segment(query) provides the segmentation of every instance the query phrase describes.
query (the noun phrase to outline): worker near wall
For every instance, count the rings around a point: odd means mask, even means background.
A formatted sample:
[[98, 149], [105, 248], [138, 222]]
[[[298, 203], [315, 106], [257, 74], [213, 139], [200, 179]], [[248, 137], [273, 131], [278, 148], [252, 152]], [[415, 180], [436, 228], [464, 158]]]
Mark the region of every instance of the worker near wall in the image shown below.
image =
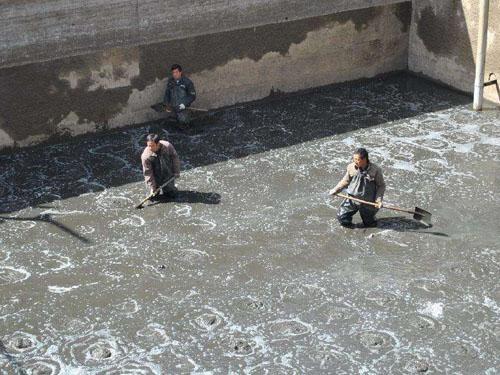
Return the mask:
[[175, 63], [171, 68], [172, 75], [168, 80], [163, 103], [175, 114], [178, 121], [182, 124], [189, 124], [191, 120], [188, 108], [193, 103], [196, 98], [196, 91], [193, 82], [188, 78], [183, 75], [182, 67]]
[[377, 207], [360, 204], [345, 198], [338, 209], [337, 218], [342, 226], [349, 227], [353, 227], [352, 220], [353, 216], [359, 211], [362, 220], [365, 227], [372, 227], [378, 225], [375, 216], [377, 212], [382, 206], [382, 201], [386, 186], [384, 180], [381, 168], [369, 161], [367, 149], [360, 148], [355, 151], [353, 158], [353, 162], [348, 165], [346, 173], [342, 179], [330, 192], [332, 196], [347, 188], [346, 193], [351, 196], [357, 198], [367, 201], [377, 203]]
[[146, 186], [150, 189], [152, 193], [159, 187], [173, 177], [172, 181], [162, 188], [160, 192], [152, 200], [158, 200], [162, 198], [175, 198], [177, 194], [177, 189], [175, 186], [175, 178], [180, 178], [180, 162], [176, 151], [173, 145], [167, 141], [161, 140], [157, 134], [149, 134], [146, 139], [147, 145], [141, 156], [142, 168]]

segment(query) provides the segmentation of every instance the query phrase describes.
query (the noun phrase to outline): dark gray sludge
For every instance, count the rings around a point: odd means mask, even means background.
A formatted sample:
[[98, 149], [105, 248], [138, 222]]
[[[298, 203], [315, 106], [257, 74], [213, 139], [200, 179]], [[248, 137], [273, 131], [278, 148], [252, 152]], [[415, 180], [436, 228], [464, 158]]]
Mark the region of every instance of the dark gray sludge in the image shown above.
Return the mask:
[[[210, 371], [217, 373], [395, 373], [495, 373], [498, 367], [499, 303], [498, 219], [500, 122], [498, 112], [473, 113], [469, 98], [404, 74], [337, 86], [230, 108], [196, 124], [195, 130], [184, 132], [160, 123], [55, 145], [26, 149], [0, 156], [0, 292], [0, 368], [7, 373], [71, 373], [79, 369], [86, 373], [184, 373]], [[340, 200], [329, 198], [326, 192], [340, 179], [355, 147], [366, 146], [375, 162], [383, 167], [388, 185], [386, 200], [410, 208], [417, 205], [433, 212], [434, 227], [426, 228], [407, 217], [380, 210], [378, 228], [351, 230], [339, 227], [334, 216]], [[156, 128], [176, 146], [183, 163], [180, 198], [138, 210], [132, 208], [144, 195], [139, 158], [147, 128]]]

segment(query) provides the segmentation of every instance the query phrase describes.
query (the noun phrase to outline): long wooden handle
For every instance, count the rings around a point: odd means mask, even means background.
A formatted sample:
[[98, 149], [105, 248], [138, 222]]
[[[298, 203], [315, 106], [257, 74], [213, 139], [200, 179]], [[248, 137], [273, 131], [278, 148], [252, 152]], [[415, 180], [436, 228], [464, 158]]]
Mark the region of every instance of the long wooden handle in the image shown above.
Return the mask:
[[156, 189], [142, 201], [137, 205], [136, 204], [136, 208], [138, 208], [142, 207], [142, 205], [156, 195], [159, 191], [173, 180], [175, 179], [175, 176], [166, 181], [166, 182]]
[[361, 199], [346, 195], [342, 193], [337, 193], [336, 195], [340, 197], [358, 202], [364, 204], [370, 205], [374, 207], [378, 207], [378, 205], [376, 203], [367, 201]]
[[[370, 205], [375, 207], [379, 206], [375, 203], [367, 201], [357, 198], [340, 193], [335, 194], [340, 197], [358, 202], [364, 204]], [[414, 214], [418, 214], [417, 212], [410, 210], [404, 209], [399, 207], [388, 205], [382, 205], [382, 208], [384, 208], [396, 211], [409, 213]]]

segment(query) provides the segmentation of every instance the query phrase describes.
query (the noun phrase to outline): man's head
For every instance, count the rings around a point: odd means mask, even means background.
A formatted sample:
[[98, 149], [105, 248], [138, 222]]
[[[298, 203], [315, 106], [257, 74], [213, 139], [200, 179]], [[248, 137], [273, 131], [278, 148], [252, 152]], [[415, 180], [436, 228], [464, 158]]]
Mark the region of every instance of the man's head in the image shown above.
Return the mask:
[[158, 134], [149, 134], [146, 139], [147, 143], [147, 147], [153, 152], [157, 152], [160, 147], [160, 138]]
[[366, 168], [369, 163], [368, 152], [365, 148], [358, 148], [353, 155], [353, 160], [355, 164], [356, 167], [362, 169]]
[[172, 76], [175, 80], [179, 80], [182, 76], [182, 67], [179, 65], [177, 64], [173, 64], [171, 68]]

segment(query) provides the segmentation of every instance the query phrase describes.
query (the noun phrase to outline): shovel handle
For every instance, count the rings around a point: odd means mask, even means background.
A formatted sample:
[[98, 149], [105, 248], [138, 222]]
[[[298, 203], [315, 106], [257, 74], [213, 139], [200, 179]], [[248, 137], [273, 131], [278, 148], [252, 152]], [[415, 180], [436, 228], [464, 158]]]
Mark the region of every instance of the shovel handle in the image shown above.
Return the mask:
[[[337, 193], [336, 195], [340, 197], [358, 202], [363, 204], [370, 205], [375, 207], [379, 206], [375, 203], [367, 201], [361, 199], [346, 195], [342, 193]], [[420, 214], [414, 211], [410, 210], [409, 210], [394, 206], [388, 205], [382, 205], [382, 208], [384, 208], [396, 211], [408, 213], [413, 214]]]
[[175, 179], [175, 175], [174, 177], [172, 177], [156, 189], [135, 207], [135, 208], [139, 208], [143, 206], [142, 205], [156, 195], [161, 189], [167, 185], [173, 180]]
[[350, 200], [356, 201], [356, 202], [368, 205], [375, 207], [379, 207], [378, 206], [376, 203], [367, 201], [361, 199], [346, 195], [342, 193], [338, 193], [334, 195]]

